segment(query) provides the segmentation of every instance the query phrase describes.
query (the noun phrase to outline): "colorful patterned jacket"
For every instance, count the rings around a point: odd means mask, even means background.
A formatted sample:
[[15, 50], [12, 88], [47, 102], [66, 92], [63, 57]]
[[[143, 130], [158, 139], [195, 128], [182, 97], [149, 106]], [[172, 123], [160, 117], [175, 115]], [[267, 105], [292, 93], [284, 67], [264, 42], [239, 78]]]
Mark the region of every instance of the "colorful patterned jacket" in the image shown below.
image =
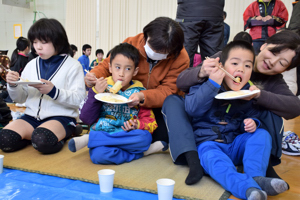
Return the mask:
[[[157, 127], [157, 125], [154, 114], [152, 110], [144, 107], [137, 106], [133, 108], [129, 108], [127, 104], [112, 104], [104, 103], [95, 99], [96, 91], [94, 88], [91, 88], [86, 98], [80, 114], [80, 118], [82, 121], [84, 123], [92, 125], [90, 130], [99, 131], [105, 131], [113, 134], [113, 133], [122, 131], [124, 130], [120, 127], [125, 125], [123, 123], [131, 119], [137, 119], [138, 125], [137, 129], [148, 130], [152, 134]], [[137, 81], [132, 81], [132, 85], [124, 91], [120, 90], [117, 94], [129, 98], [131, 94], [145, 90], [141, 82]], [[114, 82], [111, 76], [107, 78], [108, 89], [114, 85]]]

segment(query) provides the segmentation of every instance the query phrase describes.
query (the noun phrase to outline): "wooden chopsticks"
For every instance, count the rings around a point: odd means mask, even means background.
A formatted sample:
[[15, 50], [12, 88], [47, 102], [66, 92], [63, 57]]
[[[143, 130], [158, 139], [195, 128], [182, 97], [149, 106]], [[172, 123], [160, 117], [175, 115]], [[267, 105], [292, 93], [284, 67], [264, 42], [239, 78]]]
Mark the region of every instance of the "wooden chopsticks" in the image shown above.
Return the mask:
[[[84, 70], [86, 73], [90, 73], [88, 70], [84, 69]], [[96, 81], [97, 79], [97, 77], [95, 76]]]
[[[234, 77], [228, 72], [223, 68], [222, 69], [221, 65], [218, 65], [219, 69], [220, 69], [225, 72], [226, 75], [228, 76], [234, 81], [238, 83], [240, 83], [240, 78], [236, 78]], [[205, 57], [205, 59], [211, 59], [209, 57]]]

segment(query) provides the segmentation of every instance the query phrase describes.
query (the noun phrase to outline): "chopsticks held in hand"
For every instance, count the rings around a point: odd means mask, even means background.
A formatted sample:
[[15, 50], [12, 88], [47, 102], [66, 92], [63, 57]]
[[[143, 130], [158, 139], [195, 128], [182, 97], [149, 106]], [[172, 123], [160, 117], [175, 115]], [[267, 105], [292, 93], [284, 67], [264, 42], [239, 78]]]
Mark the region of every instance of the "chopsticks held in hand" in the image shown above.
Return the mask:
[[[222, 69], [221, 65], [218, 65], [219, 69], [220, 69], [225, 72], [225, 74], [231, 78], [231, 79], [237, 83], [240, 83], [240, 78], [236, 78], [234, 77], [228, 72], [223, 68]], [[205, 57], [205, 59], [211, 59], [209, 57]]]
[[[90, 73], [88, 70], [84, 69], [84, 70], [86, 73]], [[97, 77], [95, 76], [96, 81], [97, 79]]]

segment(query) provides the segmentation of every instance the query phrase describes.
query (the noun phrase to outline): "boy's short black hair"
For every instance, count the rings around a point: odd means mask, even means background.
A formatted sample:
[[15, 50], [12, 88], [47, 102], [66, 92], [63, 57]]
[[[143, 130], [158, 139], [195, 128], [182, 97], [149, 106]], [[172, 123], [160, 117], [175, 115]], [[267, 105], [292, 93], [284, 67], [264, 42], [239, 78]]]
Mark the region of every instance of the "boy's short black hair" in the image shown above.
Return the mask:
[[223, 48], [220, 61], [224, 67], [226, 61], [227, 61], [229, 54], [232, 49], [240, 48], [241, 49], [249, 50], [253, 55], [253, 65], [255, 61], [255, 52], [253, 46], [249, 43], [245, 41], [240, 40], [236, 40], [229, 43]]
[[246, 41], [247, 42], [251, 44], [252, 46], [253, 41], [251, 35], [248, 33], [244, 31], [242, 31], [238, 33], [234, 36], [233, 41], [240, 40]]
[[97, 49], [95, 53], [96, 57], [98, 55], [96, 54], [102, 53], [104, 56], [104, 51], [101, 49]]
[[111, 64], [117, 54], [121, 54], [126, 57], [130, 59], [134, 62], [135, 66], [135, 69], [138, 66], [139, 62], [139, 51], [133, 45], [126, 43], [121, 43], [113, 48], [110, 53], [110, 62]]
[[[91, 45], [87, 44], [84, 44], [82, 47], [82, 51], [86, 51], [86, 49], [90, 48], [91, 49], [92, 48]], [[84, 52], [81, 53], [84, 55]]]
[[32, 44], [35, 39], [42, 41], [48, 42], [52, 42], [53, 45], [57, 54], [68, 54], [70, 49], [70, 46], [67, 35], [65, 30], [59, 21], [55, 19], [42, 18], [35, 22], [30, 28], [28, 32], [28, 38]]
[[74, 44], [72, 44], [70, 45], [70, 46], [72, 50], [78, 51], [77, 45], [76, 47]]

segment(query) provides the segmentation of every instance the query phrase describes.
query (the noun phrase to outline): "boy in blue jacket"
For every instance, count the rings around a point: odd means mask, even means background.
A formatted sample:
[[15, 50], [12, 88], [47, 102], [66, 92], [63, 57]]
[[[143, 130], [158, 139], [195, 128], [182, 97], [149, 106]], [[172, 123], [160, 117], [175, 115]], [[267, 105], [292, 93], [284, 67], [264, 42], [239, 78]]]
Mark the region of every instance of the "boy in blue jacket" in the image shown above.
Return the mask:
[[[217, 66], [212, 72], [208, 80], [195, 86], [191, 87], [189, 93], [186, 97], [185, 106], [186, 111], [191, 117], [199, 155], [200, 162], [205, 172], [235, 196], [239, 198], [252, 200], [257, 199], [267, 199], [267, 195], [276, 195], [287, 190], [288, 186], [286, 182], [280, 179], [274, 178], [265, 178], [266, 171], [272, 146], [270, 134], [266, 130], [259, 128], [260, 124], [258, 119], [261, 113], [258, 107], [253, 107], [252, 101], [248, 101], [241, 99], [214, 99], [217, 94], [231, 90], [236, 91], [243, 89], [255, 90], [257, 87], [248, 83], [250, 78], [255, 58], [253, 47], [249, 43], [242, 41], [235, 41], [230, 43], [223, 49], [221, 57], [221, 63], [225, 70], [235, 77], [240, 79], [239, 83], [235, 82], [220, 69]], [[244, 173], [238, 173], [235, 166], [243, 164], [244, 168]]]

